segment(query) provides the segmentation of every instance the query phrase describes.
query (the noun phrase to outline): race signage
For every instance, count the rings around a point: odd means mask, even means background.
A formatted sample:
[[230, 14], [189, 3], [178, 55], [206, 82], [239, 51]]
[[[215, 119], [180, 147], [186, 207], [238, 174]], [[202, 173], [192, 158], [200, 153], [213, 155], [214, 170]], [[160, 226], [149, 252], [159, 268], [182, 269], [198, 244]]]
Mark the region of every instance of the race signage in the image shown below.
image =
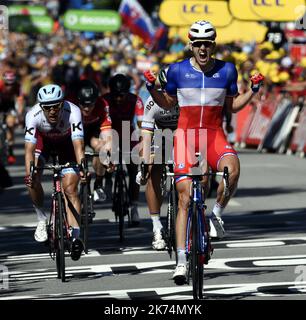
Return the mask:
[[8, 7], [9, 14], [10, 16], [17, 15], [28, 15], [33, 16], [31, 15], [39, 16], [43, 16], [47, 14], [47, 11], [45, 7], [41, 6], [35, 6], [23, 5], [25, 6], [19, 5], [13, 5]]
[[[266, 32], [267, 32], [268, 28], [262, 25], [257, 22], [250, 22], [233, 20], [231, 24], [225, 27], [217, 27], [217, 37], [216, 39], [217, 43], [228, 43], [234, 41], [238, 41], [253, 42], [251, 41], [261, 42], [264, 40]], [[187, 27], [170, 27], [169, 33], [169, 37], [171, 38], [178, 35], [183, 41], [188, 42], [188, 34], [189, 26]]]
[[96, 32], [113, 31], [118, 31], [121, 25], [121, 19], [119, 15], [116, 11], [108, 10], [68, 10], [64, 17], [64, 24], [65, 28], [75, 31], [89, 31]]
[[232, 17], [228, 9], [228, 3], [225, 1], [181, 1], [169, 0], [161, 3], [159, 12], [159, 16], [162, 22], [169, 26], [188, 26], [198, 20], [207, 20], [211, 22], [214, 26], [219, 27], [223, 27], [231, 23]]
[[237, 19], [252, 21], [296, 21], [304, 15], [306, 9], [304, 0], [242, 0], [229, 0], [229, 9], [232, 15]]
[[9, 30], [11, 31], [23, 33], [43, 33], [48, 34], [52, 32], [54, 24], [54, 22], [50, 17], [46, 16], [24, 16], [20, 15], [20, 16], [16, 15], [18, 16], [13, 16], [9, 18]]

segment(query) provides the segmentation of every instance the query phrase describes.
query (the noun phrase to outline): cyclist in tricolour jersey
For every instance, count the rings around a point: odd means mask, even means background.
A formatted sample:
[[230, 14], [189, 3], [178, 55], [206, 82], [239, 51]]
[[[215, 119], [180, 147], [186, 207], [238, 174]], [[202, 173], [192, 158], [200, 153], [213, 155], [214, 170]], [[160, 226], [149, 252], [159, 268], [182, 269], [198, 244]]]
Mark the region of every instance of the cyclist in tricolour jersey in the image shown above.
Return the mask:
[[[175, 173], [188, 173], [198, 163], [194, 153], [200, 151], [211, 168], [216, 171], [222, 171], [226, 165], [230, 173], [229, 185], [230, 191], [228, 195], [223, 195], [224, 186], [221, 182], [217, 191], [217, 199], [210, 218], [212, 232], [216, 233], [218, 238], [222, 238], [224, 234], [223, 222], [221, 218], [221, 214], [236, 189], [240, 172], [240, 166], [236, 151], [227, 141], [222, 126], [222, 111], [224, 107], [230, 112], [235, 113], [242, 109], [258, 91], [263, 80], [263, 76], [259, 74], [251, 78], [252, 85], [249, 91], [239, 95], [237, 87], [237, 70], [232, 63], [219, 60], [212, 57], [216, 46], [215, 40], [216, 36], [216, 31], [213, 25], [206, 21], [197, 21], [189, 28], [189, 47], [192, 52], [193, 56], [180, 62], [171, 64], [167, 74], [167, 84], [164, 92], [159, 91], [154, 88], [156, 77], [151, 71], [144, 72], [147, 82], [147, 87], [155, 102], [164, 109], [169, 109], [178, 103], [180, 110], [180, 116], [178, 122], [178, 130], [175, 139], [174, 151]], [[190, 178], [180, 176], [176, 182], [179, 195], [179, 207], [176, 226], [178, 263], [173, 275], [174, 282], [181, 283], [186, 280], [186, 263], [185, 246], [187, 215], [187, 209], [189, 204]], [[194, 139], [187, 138], [190, 133], [194, 135]]]

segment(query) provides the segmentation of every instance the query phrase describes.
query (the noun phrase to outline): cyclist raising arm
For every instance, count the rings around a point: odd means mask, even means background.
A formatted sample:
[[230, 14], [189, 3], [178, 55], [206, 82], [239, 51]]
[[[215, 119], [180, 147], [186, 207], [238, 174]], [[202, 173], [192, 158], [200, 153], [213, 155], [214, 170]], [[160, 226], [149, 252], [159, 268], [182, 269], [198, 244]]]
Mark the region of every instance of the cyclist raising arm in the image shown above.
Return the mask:
[[[177, 105], [173, 108], [169, 110], [165, 110], [157, 105], [150, 95], [145, 104], [143, 120], [141, 125], [143, 141], [143, 155], [144, 163], [149, 163], [149, 173], [145, 193], [150, 215], [153, 225], [153, 236], [152, 247], [156, 250], [161, 250], [165, 249], [166, 245], [164, 238], [164, 233], [162, 224], [160, 220], [160, 211], [163, 199], [162, 197], [161, 182], [163, 165], [161, 163], [157, 163], [156, 159], [151, 159], [151, 145], [154, 139], [155, 129], [168, 129], [174, 131], [177, 127], [177, 122], [179, 115], [179, 108]], [[156, 152], [162, 152], [162, 156], [163, 162], [167, 161], [170, 155], [165, 153], [168, 144], [172, 151], [173, 145], [173, 140], [171, 136], [171, 141], [165, 141], [162, 145], [156, 146]], [[160, 71], [159, 78], [159, 82], [162, 89], [166, 86], [166, 75], [167, 69]], [[141, 177], [141, 172], [139, 172], [137, 177]], [[146, 182], [140, 180], [141, 185]]]
[[[221, 239], [224, 235], [223, 222], [221, 218], [221, 214], [236, 189], [240, 172], [240, 166], [236, 151], [227, 141], [222, 128], [222, 113], [223, 107], [232, 112], [238, 112], [246, 105], [259, 89], [263, 79], [260, 74], [250, 89], [242, 95], [238, 95], [237, 82], [237, 70], [233, 64], [212, 58], [216, 45], [215, 41], [216, 35], [216, 29], [207, 21], [198, 21], [193, 24], [189, 31], [189, 47], [193, 54], [192, 58], [170, 65], [167, 76], [166, 92], [157, 91], [154, 87], [155, 76], [149, 70], [144, 74], [147, 80], [147, 87], [155, 102], [163, 108], [169, 109], [178, 103], [180, 110], [180, 116], [178, 122], [178, 128], [184, 132], [184, 138], [175, 137], [174, 151], [175, 163], [175, 173], [188, 173], [197, 162], [190, 163], [195, 151], [200, 151], [204, 154], [209, 165], [214, 171], [222, 171], [226, 165], [230, 173], [229, 185], [230, 195], [223, 195], [224, 184], [220, 183], [217, 192], [217, 199], [210, 218], [211, 233]], [[179, 196], [179, 207], [176, 226], [178, 258], [178, 264], [173, 275], [173, 279], [180, 282], [186, 279], [186, 262], [185, 247], [187, 212], [189, 201], [190, 179], [186, 177], [180, 177], [175, 180]], [[195, 141], [186, 141], [188, 129], [193, 129], [195, 133]], [[204, 145], [198, 142], [207, 141]]]
[[[34, 236], [35, 240], [39, 242], [43, 242], [47, 240], [47, 217], [43, 209], [44, 198], [44, 194], [41, 183], [42, 170], [38, 171], [32, 179], [30, 175], [30, 162], [35, 160], [36, 166], [41, 166], [48, 159], [51, 154], [58, 156], [60, 165], [68, 162], [72, 162], [80, 164], [84, 156], [83, 127], [79, 108], [73, 104], [64, 100], [64, 96], [61, 89], [58, 85], [50, 84], [39, 89], [37, 96], [38, 103], [27, 113], [26, 117], [25, 140], [25, 162], [26, 174], [25, 181], [35, 210], [37, 214], [38, 224]], [[79, 238], [80, 232], [78, 221], [78, 215], [80, 212], [80, 201], [78, 195], [78, 186], [79, 178], [77, 170], [72, 168], [67, 168], [62, 171], [63, 177], [62, 182], [64, 191], [66, 198], [66, 210], [72, 238], [71, 249], [71, 257], [74, 261], [79, 259], [83, 250], [83, 244]], [[79, 172], [82, 178], [83, 173]]]

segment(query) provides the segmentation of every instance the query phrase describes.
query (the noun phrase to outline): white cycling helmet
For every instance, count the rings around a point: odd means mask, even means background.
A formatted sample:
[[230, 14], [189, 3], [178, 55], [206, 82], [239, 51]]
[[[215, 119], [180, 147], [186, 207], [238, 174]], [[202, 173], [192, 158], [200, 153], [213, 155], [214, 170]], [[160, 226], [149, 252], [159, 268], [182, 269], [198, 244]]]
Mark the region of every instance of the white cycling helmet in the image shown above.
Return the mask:
[[52, 84], [48, 84], [50, 85], [46, 85], [39, 89], [37, 96], [37, 98], [38, 102], [45, 105], [49, 105], [57, 103], [62, 101], [64, 97], [64, 95], [62, 90], [58, 85]]
[[216, 36], [216, 30], [214, 26], [209, 22], [208, 21], [200, 20], [202, 21], [198, 21], [192, 24], [189, 30], [188, 36], [191, 41], [195, 40], [196, 39], [204, 39], [215, 40]]

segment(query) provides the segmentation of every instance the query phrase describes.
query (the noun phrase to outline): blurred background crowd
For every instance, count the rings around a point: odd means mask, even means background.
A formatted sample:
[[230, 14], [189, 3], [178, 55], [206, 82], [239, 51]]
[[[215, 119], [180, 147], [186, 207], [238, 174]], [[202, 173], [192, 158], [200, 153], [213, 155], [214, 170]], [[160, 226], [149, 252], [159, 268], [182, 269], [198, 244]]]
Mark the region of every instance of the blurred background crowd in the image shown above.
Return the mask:
[[[36, 4], [47, 7], [47, 14], [55, 21], [52, 33], [25, 33], [9, 32], [5, 35], [5, 30], [1, 30], [0, 55], [0, 67], [2, 75], [6, 69], [12, 69], [16, 71], [27, 106], [32, 106], [36, 100], [36, 92], [40, 86], [52, 82], [60, 84], [68, 91], [73, 88], [76, 81], [80, 78], [91, 78], [97, 82], [103, 94], [107, 89], [107, 83], [110, 76], [119, 73], [128, 74], [133, 80], [133, 92], [139, 94], [144, 101], [149, 96], [145, 88], [142, 73], [145, 69], [150, 68], [157, 72], [163, 66], [182, 59], [188, 55], [187, 39], [172, 31], [166, 30], [166, 41], [161, 46], [160, 37], [157, 42], [148, 44], [138, 35], [132, 32], [123, 24], [117, 32], [81, 32], [68, 30], [64, 27], [63, 18], [65, 11], [73, 7], [86, 8], [95, 8], [95, 1], [36, 1], [22, 1], [22, 5], [32, 5]], [[239, 82], [241, 87], [248, 85], [249, 75], [256, 70], [262, 73], [266, 78], [266, 90], [269, 91], [289, 88], [291, 84], [301, 83], [301, 87], [296, 86], [297, 91], [305, 89], [306, 73], [306, 57], [302, 53], [296, 54], [292, 48], [292, 39], [296, 40], [300, 38], [300, 43], [305, 44], [306, 40], [300, 32], [293, 39], [290, 32], [286, 33], [286, 24], [282, 23], [282, 38], [278, 45], [264, 38], [260, 43], [255, 41], [245, 42], [240, 40], [219, 44], [216, 51], [216, 57], [235, 63], [239, 71]], [[161, 1], [150, 1], [150, 5], [146, 7], [153, 21], [158, 19], [158, 12]], [[120, 1], [109, 1], [106, 5], [104, 0], [104, 8], [119, 10]], [[8, 5], [12, 4], [16, 5], [17, 1], [5, 1]], [[147, 1], [142, 1], [144, 8]]]
[[[119, 72], [130, 77], [132, 81], [131, 92], [138, 94], [144, 103], [149, 95], [145, 85], [143, 70], [151, 69], [156, 72], [170, 63], [179, 61], [189, 56], [188, 37], [188, 28], [194, 21], [208, 19], [217, 29], [217, 45], [214, 57], [235, 63], [239, 73], [238, 82], [240, 93], [249, 86], [249, 76], [258, 71], [265, 76], [265, 84], [260, 97], [251, 103], [257, 108], [261, 101], [271, 102], [280, 101], [280, 97], [287, 97], [292, 104], [286, 110], [299, 103], [301, 111], [305, 102], [306, 84], [306, 35], [305, 0], [264, 1], [240, 0], [196, 1], [170, 0], [156, 0], [152, 1], [138, 0], [69, 0], [65, 1], [53, 0], [12, 0], [8, 1], [2, 0], [0, 4], [0, 84], [4, 82], [3, 76], [6, 71], [13, 71], [20, 89], [16, 102], [21, 97], [25, 107], [23, 112], [35, 104], [37, 91], [42, 86], [49, 83], [60, 84], [68, 97], [75, 90], [77, 82], [81, 79], [92, 79], [98, 86], [102, 95], [108, 91], [108, 79]], [[272, 122], [273, 114], [279, 108], [273, 106], [273, 112], [264, 106], [257, 112], [247, 110], [240, 120], [235, 118], [237, 135], [233, 137], [232, 142], [245, 142], [253, 123]], [[268, 125], [263, 130], [257, 126], [257, 147], [268, 130]], [[306, 152], [306, 138], [299, 140], [299, 151]], [[295, 126], [293, 121], [287, 130], [291, 138]], [[18, 116], [19, 125], [23, 127], [23, 118]], [[252, 15], [256, 8], [261, 15]], [[302, 132], [299, 137], [306, 136], [306, 132]], [[290, 139], [286, 137], [286, 148]], [[301, 112], [296, 114], [296, 122]]]

